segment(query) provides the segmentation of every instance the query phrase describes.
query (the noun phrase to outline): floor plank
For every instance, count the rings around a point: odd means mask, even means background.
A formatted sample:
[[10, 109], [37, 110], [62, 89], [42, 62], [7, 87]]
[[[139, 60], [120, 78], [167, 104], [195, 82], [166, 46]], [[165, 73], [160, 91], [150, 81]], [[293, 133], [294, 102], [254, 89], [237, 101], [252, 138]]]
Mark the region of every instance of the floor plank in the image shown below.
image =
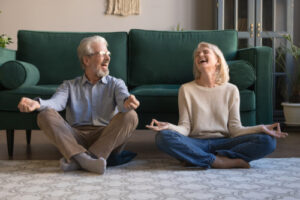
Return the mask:
[[[5, 131], [0, 131], [0, 160], [7, 160], [11, 159], [16, 160], [56, 160], [62, 157], [61, 155], [55, 147], [55, 146], [50, 143], [44, 134], [40, 131], [33, 131], [32, 134], [31, 145], [28, 146], [26, 143], [26, 136], [25, 131], [15, 131], [14, 151], [14, 155], [12, 159], [8, 157], [6, 140], [6, 135]], [[159, 151], [156, 147], [154, 143], [155, 136], [155, 132], [148, 130], [136, 130], [133, 135], [125, 149], [138, 153], [138, 157], [151, 158], [160, 158], [169, 157], [169, 156]], [[277, 147], [275, 151], [267, 157], [277, 158], [290, 157], [300, 157], [300, 132], [289, 133], [289, 136], [286, 138], [277, 140]]]

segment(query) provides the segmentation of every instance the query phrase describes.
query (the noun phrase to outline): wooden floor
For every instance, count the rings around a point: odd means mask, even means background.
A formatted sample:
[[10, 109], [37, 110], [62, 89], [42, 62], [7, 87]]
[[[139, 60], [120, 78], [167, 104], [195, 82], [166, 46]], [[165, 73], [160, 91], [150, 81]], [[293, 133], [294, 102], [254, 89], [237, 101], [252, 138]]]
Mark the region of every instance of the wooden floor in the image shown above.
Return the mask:
[[[16, 160], [25, 160], [29, 159], [34, 160], [57, 160], [62, 157], [56, 148], [52, 145], [41, 131], [33, 131], [31, 141], [31, 145], [26, 145], [26, 136], [25, 131], [16, 131], [15, 136], [14, 155], [12, 159], [8, 157], [6, 141], [6, 131], [0, 131], [0, 160], [7, 160], [11, 159]], [[154, 144], [154, 140], [155, 132], [147, 130], [137, 130], [129, 141], [125, 149], [138, 153], [138, 157], [149, 158], [158, 158], [167, 157], [169, 156], [159, 151]], [[300, 157], [300, 132], [291, 132], [287, 138], [277, 140], [277, 150], [267, 157], [279, 158], [286, 157]]]

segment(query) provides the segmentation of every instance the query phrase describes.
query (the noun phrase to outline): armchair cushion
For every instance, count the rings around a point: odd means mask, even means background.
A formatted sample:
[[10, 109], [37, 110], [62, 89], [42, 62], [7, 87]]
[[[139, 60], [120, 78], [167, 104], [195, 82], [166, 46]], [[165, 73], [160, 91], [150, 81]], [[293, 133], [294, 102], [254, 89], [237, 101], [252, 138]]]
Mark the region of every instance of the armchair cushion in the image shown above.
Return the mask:
[[0, 67], [0, 82], [3, 87], [9, 89], [15, 89], [19, 87], [36, 85], [39, 80], [40, 76], [38, 69], [33, 65], [32, 64], [20, 61], [9, 61], [5, 63]]

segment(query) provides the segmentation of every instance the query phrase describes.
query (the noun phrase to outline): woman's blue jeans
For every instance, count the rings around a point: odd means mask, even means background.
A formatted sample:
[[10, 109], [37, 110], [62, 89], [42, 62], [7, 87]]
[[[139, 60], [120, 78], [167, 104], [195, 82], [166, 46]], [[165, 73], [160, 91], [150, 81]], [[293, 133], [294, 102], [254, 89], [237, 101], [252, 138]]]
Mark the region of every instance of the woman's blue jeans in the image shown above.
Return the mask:
[[276, 139], [273, 137], [266, 134], [250, 134], [237, 137], [233, 138], [223, 138], [205, 139], [193, 138], [185, 136], [175, 131], [171, 130], [164, 130], [157, 133], [156, 138], [156, 144], [158, 148], [170, 155], [181, 161], [185, 161], [191, 164], [205, 168], [210, 168], [215, 159], [217, 155], [225, 156], [231, 158], [239, 158], [249, 162], [253, 160], [259, 159], [271, 153], [275, 150], [276, 146]]

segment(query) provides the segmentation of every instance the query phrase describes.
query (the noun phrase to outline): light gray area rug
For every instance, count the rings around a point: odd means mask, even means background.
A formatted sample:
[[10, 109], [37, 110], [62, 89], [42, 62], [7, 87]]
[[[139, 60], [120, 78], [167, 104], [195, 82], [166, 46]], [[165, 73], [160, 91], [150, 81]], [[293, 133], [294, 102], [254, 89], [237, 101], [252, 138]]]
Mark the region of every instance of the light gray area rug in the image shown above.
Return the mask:
[[78, 171], [65, 173], [61, 172], [58, 165], [58, 161], [0, 161], [0, 199], [14, 200], [59, 199], [59, 200], [70, 199], [86, 200], [91, 199], [110, 199], [108, 200], [120, 199], [124, 200], [131, 199], [146, 200], [151, 199], [160, 200], [206, 199], [204, 200], [215, 199], [225, 200], [246, 199], [300, 199], [300, 158], [267, 158], [251, 162], [251, 169], [236, 169], [218, 170], [214, 169], [204, 170], [182, 167], [176, 160], [168, 159], [151, 159], [143, 160], [137, 159], [123, 166], [113, 167], [108, 168], [105, 174], [101, 176], [82, 171]]

